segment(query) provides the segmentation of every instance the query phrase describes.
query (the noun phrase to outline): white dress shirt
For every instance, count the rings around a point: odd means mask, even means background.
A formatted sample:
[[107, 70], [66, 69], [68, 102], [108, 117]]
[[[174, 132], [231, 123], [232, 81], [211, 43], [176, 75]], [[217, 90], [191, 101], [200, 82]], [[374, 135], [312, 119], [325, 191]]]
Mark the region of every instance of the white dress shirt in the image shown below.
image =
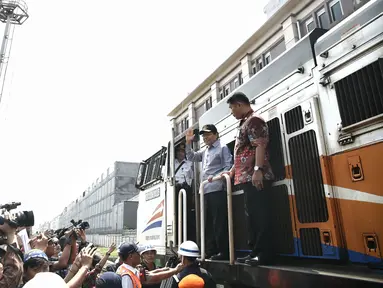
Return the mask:
[[[177, 172], [175, 175], [175, 177], [176, 183], [181, 184], [185, 182], [186, 182], [190, 187], [192, 182], [194, 173], [193, 172], [193, 164], [192, 162], [185, 159], [183, 160], [185, 162]], [[177, 170], [177, 169], [182, 162], [183, 161], [179, 162], [178, 159], [175, 159], [175, 170]]]

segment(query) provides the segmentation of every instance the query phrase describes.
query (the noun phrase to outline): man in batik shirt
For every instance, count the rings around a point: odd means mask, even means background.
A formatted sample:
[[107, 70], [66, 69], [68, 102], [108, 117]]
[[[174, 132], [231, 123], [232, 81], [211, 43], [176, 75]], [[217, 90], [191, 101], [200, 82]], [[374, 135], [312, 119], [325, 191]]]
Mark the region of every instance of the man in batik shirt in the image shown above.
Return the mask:
[[246, 95], [240, 92], [236, 92], [227, 102], [231, 110], [233, 116], [240, 121], [239, 132], [237, 136], [234, 151], [234, 166], [228, 173], [234, 180], [234, 191], [244, 190], [246, 223], [248, 235], [248, 243], [252, 252], [245, 257], [237, 259], [237, 262], [254, 265], [270, 263], [272, 256], [272, 245], [268, 236], [268, 232], [271, 228], [269, 224], [269, 212], [270, 184], [274, 177], [269, 161], [269, 157], [267, 149], [269, 139], [268, 128], [264, 120], [255, 114]]

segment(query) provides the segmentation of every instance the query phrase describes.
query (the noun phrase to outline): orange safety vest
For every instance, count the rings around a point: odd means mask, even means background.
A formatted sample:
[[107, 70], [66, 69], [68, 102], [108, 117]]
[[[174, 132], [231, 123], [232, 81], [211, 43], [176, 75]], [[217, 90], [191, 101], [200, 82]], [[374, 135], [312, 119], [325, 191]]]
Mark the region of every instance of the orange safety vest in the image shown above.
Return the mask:
[[127, 275], [131, 278], [133, 285], [134, 288], [142, 288], [142, 286], [140, 280], [135, 273], [134, 273], [129, 269], [123, 265], [120, 265], [116, 272], [116, 273], [122, 277], [126, 275]]

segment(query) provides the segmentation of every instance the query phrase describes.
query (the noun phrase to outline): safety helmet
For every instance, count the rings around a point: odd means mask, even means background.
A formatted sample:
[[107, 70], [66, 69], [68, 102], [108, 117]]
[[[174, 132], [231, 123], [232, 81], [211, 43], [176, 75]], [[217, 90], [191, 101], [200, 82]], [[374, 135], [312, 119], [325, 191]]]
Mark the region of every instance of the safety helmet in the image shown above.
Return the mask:
[[157, 252], [157, 251], [154, 246], [149, 244], [150, 245], [145, 245], [140, 253], [140, 255], [141, 255], [146, 252], [150, 251], [154, 251]]
[[200, 256], [200, 251], [198, 246], [195, 242], [191, 241], [184, 241], [180, 246], [178, 252], [179, 255], [190, 257], [194, 257], [196, 258]]

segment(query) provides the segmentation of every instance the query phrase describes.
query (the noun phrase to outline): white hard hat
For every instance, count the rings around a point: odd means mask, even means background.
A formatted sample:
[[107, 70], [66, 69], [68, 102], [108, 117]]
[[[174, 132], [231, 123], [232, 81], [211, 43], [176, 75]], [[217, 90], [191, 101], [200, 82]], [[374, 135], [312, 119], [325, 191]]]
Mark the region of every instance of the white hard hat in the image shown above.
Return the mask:
[[146, 252], [149, 251], [153, 251], [157, 252], [157, 251], [154, 246], [149, 244], [150, 245], [145, 245], [140, 253], [140, 255], [141, 255]]
[[40, 288], [49, 287], [66, 288], [68, 287], [64, 280], [57, 274], [52, 272], [41, 272], [36, 274], [34, 278], [27, 282], [24, 287], [27, 288]]
[[198, 246], [195, 242], [191, 241], [184, 241], [180, 246], [178, 252], [179, 255], [190, 257], [194, 257], [196, 258], [200, 256], [200, 251]]

